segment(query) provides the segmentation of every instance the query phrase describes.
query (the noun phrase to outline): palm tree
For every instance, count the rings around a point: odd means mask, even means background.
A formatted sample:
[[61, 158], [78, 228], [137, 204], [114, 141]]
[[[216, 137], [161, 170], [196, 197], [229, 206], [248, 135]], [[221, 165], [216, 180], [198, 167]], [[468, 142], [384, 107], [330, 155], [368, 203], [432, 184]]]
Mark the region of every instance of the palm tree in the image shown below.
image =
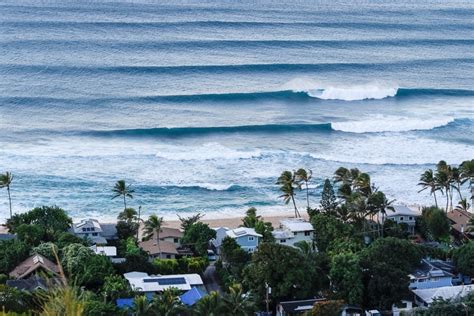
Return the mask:
[[381, 191], [377, 191], [370, 196], [368, 200], [369, 208], [371, 211], [378, 215], [378, 214], [382, 214], [382, 216], [381, 237], [383, 237], [384, 233], [384, 229], [385, 217], [388, 209], [389, 210], [394, 212], [395, 210], [393, 206], [392, 205], [395, 200], [390, 201], [386, 198], [385, 194]]
[[164, 316], [172, 316], [179, 315], [179, 311], [184, 311], [184, 307], [179, 299], [177, 289], [173, 288], [168, 288], [162, 292], [162, 294], [154, 297], [151, 304], [153, 311], [155, 315]]
[[310, 169], [306, 170], [302, 168], [301, 168], [297, 170], [295, 174], [296, 176], [296, 181], [299, 182], [303, 182], [305, 183], [306, 191], [307, 206], [308, 210], [310, 208], [309, 201], [309, 195], [308, 184], [312, 177], [312, 172]]
[[127, 210], [126, 199], [128, 197], [132, 199], [133, 199], [133, 195], [134, 191], [131, 187], [131, 185], [126, 185], [125, 180], [120, 180], [118, 181], [117, 181], [112, 190], [115, 193], [112, 199], [114, 199], [121, 196], [123, 197], [124, 206], [124, 210]]
[[254, 228], [261, 219], [261, 216], [257, 215], [257, 210], [255, 207], [251, 207], [246, 211], [246, 215], [243, 220], [242, 218], [243, 226], [242, 224], [243, 227]]
[[133, 208], [126, 208], [125, 210], [118, 214], [118, 220], [125, 221], [129, 223], [131, 223], [137, 220], [137, 213], [135, 209]]
[[430, 195], [433, 195], [434, 197], [436, 207], [438, 207], [438, 204], [436, 195], [436, 191], [441, 190], [441, 189], [438, 184], [437, 180], [432, 169], [428, 169], [422, 174], [420, 178], [420, 182], [417, 184], [423, 188], [417, 192], [419, 192], [419, 193], [427, 189], [430, 189]]
[[160, 239], [159, 237], [161, 228], [164, 222], [163, 217], [158, 217], [158, 216], [153, 214], [149, 216], [149, 220], [145, 221], [145, 225], [144, 230], [146, 240], [154, 237], [152, 236], [156, 236], [156, 240], [160, 257], [161, 255], [160, 243]]
[[453, 167], [452, 166], [451, 173], [452, 180], [451, 187], [452, 189], [457, 191], [459, 196], [459, 200], [463, 200], [463, 198], [461, 190], [461, 186], [465, 181], [461, 176], [461, 172], [459, 168]]
[[468, 212], [470, 205], [467, 201], [467, 199], [462, 199], [462, 200], [458, 202], [458, 204], [455, 208], [455, 210], [461, 211]]
[[471, 198], [472, 202], [470, 203], [474, 202], [474, 193], [473, 189], [474, 177], [474, 159], [470, 160], [468, 160], [461, 162], [460, 167], [459, 166], [461, 179], [463, 179], [463, 183], [467, 181], [469, 181], [469, 187], [471, 195]]
[[450, 201], [450, 197], [452, 188], [451, 167], [444, 161], [440, 161], [437, 165], [437, 170], [435, 176], [435, 178], [438, 184], [438, 186], [442, 187], [446, 193], [446, 213], [448, 210]]
[[139, 295], [141, 296], [136, 296], [133, 301], [133, 306], [131, 315], [136, 316], [147, 316], [152, 314], [152, 310], [153, 306], [145, 295]]
[[286, 205], [287, 204], [291, 201], [292, 201], [295, 211], [295, 218], [300, 217], [300, 214], [297, 208], [295, 200], [295, 188], [299, 188], [298, 187], [296, 183], [295, 175], [290, 171], [284, 171], [280, 176], [278, 179], [276, 184], [280, 185], [280, 190], [283, 194], [278, 197], [283, 198], [284, 201]]
[[8, 172], [5, 172], [5, 174], [0, 174], [0, 188], [6, 188], [7, 190], [9, 202], [10, 218], [12, 218], [12, 203], [11, 199], [10, 186], [13, 180], [13, 176], [12, 173]]
[[192, 316], [220, 316], [222, 307], [220, 297], [217, 292], [214, 291], [200, 299], [194, 306], [192, 310]]
[[255, 305], [250, 295], [243, 292], [242, 286], [239, 284], [234, 284], [229, 287], [229, 292], [224, 295], [222, 299], [223, 301], [223, 315], [242, 316], [247, 316], [255, 310]]

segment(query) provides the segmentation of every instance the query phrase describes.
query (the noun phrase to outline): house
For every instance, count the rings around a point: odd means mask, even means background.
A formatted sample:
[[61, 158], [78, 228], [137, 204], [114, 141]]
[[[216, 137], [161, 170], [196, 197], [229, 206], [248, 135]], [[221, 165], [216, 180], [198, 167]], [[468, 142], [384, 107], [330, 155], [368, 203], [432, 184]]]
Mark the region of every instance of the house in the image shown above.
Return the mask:
[[451, 223], [452, 230], [451, 231], [454, 236], [459, 240], [468, 239], [474, 239], [474, 230], [470, 231], [469, 228], [471, 228], [469, 224], [470, 220], [473, 218], [473, 214], [469, 212], [457, 209], [453, 209], [446, 214]]
[[400, 303], [392, 305], [392, 312], [393, 316], [396, 316], [409, 315], [413, 308], [413, 304], [411, 301], [403, 300]]
[[301, 218], [294, 218], [290, 219], [280, 220], [280, 227], [272, 232], [276, 243], [277, 243], [294, 247], [295, 243], [303, 241], [307, 242], [312, 244], [313, 240], [314, 233], [314, 229], [312, 225], [307, 221]]
[[34, 276], [28, 279], [25, 279], [7, 280], [6, 283], [7, 286], [18, 289], [18, 290], [32, 292], [39, 290], [44, 290], [44, 291], [48, 290], [48, 286], [46, 282], [43, 278], [36, 276]]
[[132, 290], [143, 293], [150, 294], [163, 291], [170, 288], [175, 288], [181, 291], [188, 291], [194, 288], [196, 288], [201, 291], [205, 291], [204, 284], [199, 274], [188, 274], [166, 275], [149, 275], [143, 272], [130, 272], [124, 274], [125, 279], [128, 281]]
[[89, 248], [97, 255], [103, 255], [107, 257], [111, 260], [112, 263], [121, 263], [125, 261], [127, 259], [117, 257], [117, 250], [115, 246], [100, 246], [94, 245], [90, 247]]
[[117, 233], [116, 229], [115, 224], [103, 224], [99, 223], [97, 219], [85, 219], [78, 223], [74, 223], [70, 231], [73, 234], [82, 239], [86, 239], [90, 240], [92, 244], [96, 244], [103, 245], [107, 244], [107, 240], [117, 239]]
[[409, 289], [413, 290], [416, 289], [423, 289], [440, 287], [453, 285], [453, 279], [454, 275], [452, 272], [454, 268], [453, 266], [448, 264], [447, 262], [443, 265], [441, 260], [435, 260], [431, 261], [426, 259], [423, 259], [421, 264], [414, 272], [409, 275], [410, 280]]
[[230, 237], [234, 239], [240, 247], [250, 253], [254, 252], [258, 247], [258, 245], [263, 236], [260, 234], [256, 233], [255, 229], [251, 228], [244, 227], [240, 227], [235, 229], [230, 229], [226, 227], [218, 227], [220, 228], [215, 228], [216, 232], [216, 238], [211, 241], [213, 245], [217, 250], [218, 253], [220, 253], [219, 249], [225, 237]]
[[311, 311], [315, 303], [327, 300], [319, 297], [319, 299], [311, 299], [303, 300], [287, 301], [281, 302], [277, 305], [276, 310], [276, 316], [302, 315], [306, 314], [309, 311]]
[[48, 259], [43, 256], [39, 254], [34, 254], [36, 255], [31, 256], [15, 267], [15, 269], [10, 272], [9, 276], [15, 279], [26, 279], [39, 273], [45, 273], [50, 275], [54, 277], [58, 277], [60, 275], [60, 271], [59, 267]]
[[188, 306], [192, 306], [198, 301], [206, 295], [207, 295], [207, 293], [202, 291], [195, 287], [191, 288], [191, 289], [180, 296], [180, 300], [184, 305]]
[[406, 206], [402, 205], [393, 205], [394, 211], [390, 210], [386, 210], [385, 220], [391, 220], [399, 224], [403, 223], [407, 225], [408, 232], [414, 234], [415, 232], [416, 218], [422, 215], [418, 212], [413, 210]]
[[424, 289], [420, 289], [412, 290], [414, 296], [414, 300], [417, 305], [424, 307], [428, 307], [432, 304], [435, 299], [450, 299], [462, 297], [466, 296], [470, 292], [474, 291], [474, 285], [460, 285], [458, 286], [450, 286], [434, 288]]
[[166, 259], [173, 259], [182, 256], [188, 256], [193, 255], [192, 251], [187, 247], [181, 246], [181, 240], [183, 236], [183, 232], [179, 229], [167, 227], [163, 227], [160, 229], [159, 240], [159, 244], [157, 241], [157, 237], [155, 233], [149, 240], [143, 241], [139, 243], [139, 247], [145, 251], [149, 253], [151, 259], [157, 258]]

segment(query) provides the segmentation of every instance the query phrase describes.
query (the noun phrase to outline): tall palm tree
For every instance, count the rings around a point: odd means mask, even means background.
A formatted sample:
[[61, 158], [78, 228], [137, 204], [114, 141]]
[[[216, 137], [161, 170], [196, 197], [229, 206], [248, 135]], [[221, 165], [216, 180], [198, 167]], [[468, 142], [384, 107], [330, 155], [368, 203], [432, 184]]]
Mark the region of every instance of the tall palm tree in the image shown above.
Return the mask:
[[433, 195], [435, 202], [436, 207], [438, 207], [436, 192], [437, 191], [441, 190], [441, 189], [438, 184], [437, 180], [432, 169], [427, 169], [421, 176], [418, 185], [423, 187], [422, 188], [422, 189], [417, 192], [421, 192], [427, 189], [430, 189], [430, 195]]
[[159, 237], [161, 229], [162, 226], [164, 222], [163, 217], [157, 217], [159, 216], [153, 214], [149, 216], [149, 219], [145, 222], [144, 231], [146, 240], [147, 239], [153, 238], [153, 236], [155, 236], [160, 256], [161, 256], [160, 241], [160, 237]]
[[461, 178], [463, 179], [463, 183], [467, 181], [469, 181], [469, 186], [471, 197], [471, 204], [474, 203], [474, 193], [473, 189], [474, 177], [474, 159], [470, 160], [467, 160], [462, 162], [459, 167], [460, 171]]
[[458, 204], [455, 208], [455, 210], [461, 211], [468, 212], [470, 205], [467, 201], [467, 199], [462, 199], [462, 200], [458, 202]]
[[164, 316], [172, 316], [179, 315], [179, 311], [184, 311], [184, 307], [181, 302], [179, 298], [177, 289], [173, 288], [169, 288], [165, 290], [159, 295], [154, 297], [151, 304], [153, 311], [155, 315]]
[[131, 315], [136, 316], [147, 316], [152, 315], [152, 310], [153, 306], [145, 295], [139, 295], [141, 296], [136, 296], [133, 301], [133, 306], [132, 310]]
[[290, 171], [284, 171], [282, 173], [278, 179], [276, 184], [280, 185], [280, 190], [283, 194], [278, 197], [283, 198], [284, 201], [286, 205], [287, 204], [291, 201], [292, 201], [294, 207], [295, 213], [295, 217], [300, 217], [300, 214], [296, 205], [295, 198], [295, 189], [298, 188], [295, 175]]
[[125, 221], [129, 223], [133, 222], [137, 220], [137, 213], [135, 209], [133, 208], [126, 208], [125, 210], [118, 214], [118, 220]]
[[115, 193], [112, 199], [114, 199], [118, 197], [123, 197], [124, 206], [124, 210], [126, 210], [127, 209], [126, 200], [127, 197], [133, 199], [133, 195], [134, 191], [131, 187], [131, 185], [126, 185], [125, 180], [120, 180], [118, 181], [117, 181], [112, 190]]
[[223, 301], [223, 315], [243, 316], [247, 316], [255, 310], [255, 304], [252, 300], [252, 297], [248, 294], [244, 293], [241, 284], [234, 284], [229, 287], [229, 292], [224, 295], [222, 299]]
[[395, 200], [390, 201], [386, 198], [385, 194], [381, 191], [377, 191], [370, 196], [368, 200], [369, 207], [372, 211], [378, 215], [378, 214], [382, 214], [381, 237], [383, 237], [384, 233], [385, 215], [386, 217], [387, 210], [393, 211], [394, 213], [395, 209], [392, 205]]
[[6, 188], [7, 190], [9, 202], [10, 218], [12, 218], [12, 203], [11, 199], [10, 186], [13, 180], [13, 176], [12, 173], [8, 172], [3, 173], [5, 174], [0, 174], [0, 188]]
[[305, 183], [306, 193], [307, 206], [308, 210], [310, 208], [309, 201], [309, 193], [308, 184], [312, 177], [312, 170], [308, 169], [308, 170], [301, 168], [297, 170], [295, 174], [296, 176], [296, 181], [299, 182], [303, 182]]
[[444, 161], [440, 161], [437, 165], [437, 170], [435, 176], [437, 182], [439, 186], [443, 188], [446, 193], [446, 206], [445, 211], [447, 212], [449, 208], [450, 202], [450, 197], [452, 188], [451, 167]]
[[214, 291], [207, 295], [202, 298], [193, 306], [192, 313], [193, 316], [218, 316], [222, 315], [221, 311], [222, 307], [221, 299], [217, 292]]
[[452, 166], [451, 173], [452, 180], [451, 187], [452, 189], [457, 191], [460, 200], [463, 200], [462, 191], [461, 193], [461, 188], [462, 184], [466, 181], [462, 178], [461, 174], [461, 170], [459, 168], [453, 167]]

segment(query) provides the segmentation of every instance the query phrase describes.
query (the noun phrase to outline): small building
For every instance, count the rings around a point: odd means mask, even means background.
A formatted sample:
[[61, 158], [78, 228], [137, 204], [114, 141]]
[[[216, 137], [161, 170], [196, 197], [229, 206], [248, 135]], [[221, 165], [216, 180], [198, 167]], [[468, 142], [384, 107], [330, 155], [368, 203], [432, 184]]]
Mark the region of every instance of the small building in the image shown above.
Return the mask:
[[413, 304], [411, 301], [403, 300], [401, 302], [392, 305], [392, 312], [393, 316], [398, 316], [409, 315], [413, 308]]
[[146, 241], [139, 242], [139, 247], [141, 248], [149, 254], [150, 259], [160, 258], [161, 259], [175, 259], [179, 255], [177, 247], [174, 243], [168, 241], [162, 240], [157, 241], [155, 238], [153, 238]]
[[457, 286], [450, 286], [434, 288], [424, 289], [420, 289], [412, 290], [414, 296], [414, 300], [417, 305], [421, 307], [428, 307], [432, 304], [435, 299], [444, 299], [444, 300], [463, 297], [474, 290], [474, 285], [461, 285]]
[[100, 246], [94, 245], [90, 247], [89, 248], [97, 255], [103, 255], [107, 257], [111, 260], [112, 263], [121, 263], [126, 261], [126, 259], [117, 257], [117, 250], [115, 246]]
[[474, 230], [470, 230], [470, 222], [473, 217], [473, 214], [469, 212], [457, 209], [453, 209], [446, 214], [451, 223], [452, 230], [451, 231], [454, 236], [459, 240], [474, 239]]
[[6, 280], [6, 285], [10, 287], [15, 288], [22, 291], [33, 292], [38, 290], [42, 290], [47, 291], [48, 289], [48, 285], [44, 279], [40, 277], [36, 276], [32, 276], [31, 278], [25, 279]]
[[423, 289], [434, 288], [453, 285], [453, 279], [454, 275], [452, 272], [454, 268], [450, 263], [439, 260], [435, 260], [431, 261], [423, 258], [421, 265], [414, 271], [409, 275], [410, 280], [409, 289], [413, 290], [416, 289]]
[[34, 254], [36, 255], [31, 256], [15, 267], [15, 269], [10, 272], [9, 276], [15, 279], [26, 279], [36, 275], [39, 273], [44, 273], [52, 276], [53, 277], [57, 277], [60, 275], [60, 271], [59, 267], [48, 259], [43, 256], [39, 254]]
[[251, 228], [244, 227], [240, 227], [235, 229], [230, 229], [226, 227], [218, 227], [220, 228], [215, 228], [216, 232], [216, 238], [211, 241], [213, 245], [217, 250], [218, 253], [220, 253], [219, 249], [221, 245], [224, 238], [229, 237], [233, 238], [241, 248], [250, 253], [252, 253], [257, 249], [260, 242], [263, 236], [260, 234], [256, 233], [255, 229]]
[[416, 218], [422, 215], [418, 212], [413, 210], [406, 206], [402, 205], [393, 205], [394, 211], [387, 209], [385, 219], [395, 221], [398, 225], [403, 223], [407, 225], [409, 233], [414, 234], [415, 232]]
[[82, 239], [90, 240], [92, 244], [106, 245], [108, 240], [112, 240], [117, 238], [117, 233], [115, 224], [109, 224], [99, 223], [99, 221], [95, 219], [85, 219], [78, 223], [74, 223], [70, 231], [73, 234]]
[[318, 302], [324, 301], [327, 299], [323, 299], [311, 299], [303, 300], [287, 301], [281, 302], [277, 305], [276, 310], [276, 316], [302, 315], [306, 314], [306, 313], [311, 311], [314, 305]]
[[196, 288], [201, 291], [205, 291], [204, 284], [199, 274], [188, 274], [166, 275], [149, 275], [143, 272], [130, 272], [124, 274], [125, 279], [129, 282], [131, 289], [135, 291], [147, 294], [158, 293], [170, 288], [175, 288], [181, 291], [188, 291], [194, 288]]
[[291, 219], [280, 220], [280, 227], [272, 232], [275, 242], [280, 244], [294, 247], [295, 243], [303, 241], [313, 244], [314, 230], [313, 226], [309, 222], [304, 219], [300, 218], [291, 218]]
[[183, 236], [183, 232], [181, 230], [174, 228], [166, 227], [162, 227], [160, 231], [160, 240], [169, 242], [174, 244], [178, 247], [182, 246], [181, 245], [181, 240]]

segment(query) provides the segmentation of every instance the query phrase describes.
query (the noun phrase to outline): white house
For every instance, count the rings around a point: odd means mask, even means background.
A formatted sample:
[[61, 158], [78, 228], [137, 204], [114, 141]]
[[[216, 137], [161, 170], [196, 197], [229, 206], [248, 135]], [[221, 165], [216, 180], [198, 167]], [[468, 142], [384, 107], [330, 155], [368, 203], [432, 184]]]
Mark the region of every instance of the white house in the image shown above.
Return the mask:
[[181, 291], [187, 291], [193, 288], [204, 290], [204, 284], [199, 274], [187, 274], [165, 275], [149, 276], [146, 272], [133, 272], [125, 273], [124, 276], [129, 283], [132, 290], [143, 293], [150, 293], [161, 292], [170, 288], [175, 288]]
[[257, 233], [254, 228], [241, 227], [234, 229], [230, 229], [226, 227], [219, 227], [215, 228], [216, 232], [216, 238], [210, 242], [216, 247], [218, 253], [220, 253], [219, 249], [222, 243], [222, 240], [226, 237], [230, 237], [236, 240], [237, 244], [243, 249], [251, 253], [255, 251], [258, 247], [259, 242], [261, 241], [262, 235]]
[[94, 245], [90, 247], [89, 247], [95, 254], [99, 255], [103, 255], [107, 257], [114, 263], [120, 263], [125, 261], [127, 259], [123, 258], [118, 258], [117, 255], [117, 250], [115, 246], [100, 246]]
[[280, 220], [280, 227], [272, 232], [276, 242], [277, 243], [294, 247], [294, 244], [301, 241], [312, 243], [314, 235], [314, 229], [312, 225], [307, 221], [301, 218], [291, 218], [291, 219]]
[[474, 285], [461, 285], [457, 286], [449, 286], [434, 288], [424, 289], [420, 289], [412, 290], [415, 296], [415, 303], [419, 306], [429, 307], [435, 299], [441, 298], [447, 300], [445, 299], [450, 299], [463, 297], [474, 290]]
[[387, 220], [391, 220], [399, 224], [405, 223], [408, 227], [408, 231], [412, 234], [414, 234], [415, 230], [416, 218], [422, 215], [418, 212], [413, 210], [406, 206], [402, 205], [393, 205], [394, 211], [390, 210], [386, 210], [386, 214], [385, 219]]
[[84, 239], [88, 239], [94, 244], [98, 244], [102, 245], [107, 244], [107, 239], [116, 239], [116, 229], [115, 224], [101, 224], [95, 219], [85, 219], [78, 223], [74, 223], [70, 231], [73, 234], [80, 238]]

